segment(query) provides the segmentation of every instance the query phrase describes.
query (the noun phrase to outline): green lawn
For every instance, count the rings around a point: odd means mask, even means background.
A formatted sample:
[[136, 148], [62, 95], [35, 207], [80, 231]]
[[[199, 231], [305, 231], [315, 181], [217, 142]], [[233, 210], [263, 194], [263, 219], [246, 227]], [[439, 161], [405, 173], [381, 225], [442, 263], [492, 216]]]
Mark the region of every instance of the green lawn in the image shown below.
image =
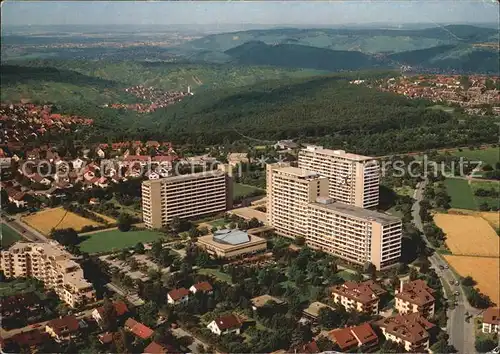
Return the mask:
[[233, 196], [234, 198], [239, 197], [245, 197], [251, 193], [255, 191], [258, 191], [262, 189], [253, 186], [239, 183], [234, 183], [233, 186]]
[[81, 251], [89, 253], [96, 253], [117, 250], [133, 246], [139, 242], [150, 242], [158, 239], [164, 235], [155, 231], [146, 230], [123, 232], [116, 230], [100, 232], [85, 236], [81, 236], [86, 238], [79, 246]]
[[462, 156], [468, 160], [483, 161], [483, 163], [489, 164], [494, 167], [495, 163], [500, 161], [500, 147], [492, 148], [483, 149], [479, 150], [480, 149], [471, 150], [467, 148], [464, 148], [463, 151], [456, 151], [450, 154], [457, 156]]
[[29, 279], [15, 279], [8, 282], [4, 282], [0, 283], [0, 297], [12, 296], [13, 295], [23, 293], [36, 291], [37, 290], [34, 282]]
[[4, 249], [8, 247], [12, 244], [21, 239], [21, 235], [15, 230], [9, 226], [5, 224], [1, 223], [1, 244]]
[[198, 274], [209, 275], [213, 276], [219, 280], [222, 281], [232, 284], [231, 277], [231, 276], [216, 269], [208, 268], [202, 268], [197, 270]]
[[477, 210], [477, 205], [474, 199], [473, 194], [467, 180], [461, 179], [455, 179], [449, 178], [444, 181], [448, 193], [451, 198], [451, 207], [456, 208], [464, 209]]
[[222, 218], [223, 219], [217, 219], [213, 221], [209, 222], [209, 224], [213, 227], [222, 227], [220, 226], [224, 227], [226, 225], [226, 221]]

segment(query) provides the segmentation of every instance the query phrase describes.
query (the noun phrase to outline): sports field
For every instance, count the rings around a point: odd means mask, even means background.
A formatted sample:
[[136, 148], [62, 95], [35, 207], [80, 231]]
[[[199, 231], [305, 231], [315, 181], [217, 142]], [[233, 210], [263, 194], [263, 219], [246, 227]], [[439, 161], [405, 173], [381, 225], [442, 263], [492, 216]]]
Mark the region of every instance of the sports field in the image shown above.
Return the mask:
[[494, 166], [496, 162], [500, 161], [500, 147], [490, 147], [492, 148], [470, 150], [470, 149], [466, 148], [461, 151], [457, 151], [451, 152], [452, 155], [457, 156], [462, 156], [470, 161], [481, 161], [485, 164], [489, 164], [492, 166]]
[[446, 260], [454, 269], [458, 273], [462, 276], [471, 276], [477, 283], [476, 288], [485, 294], [489, 296], [492, 301], [498, 305], [500, 304], [500, 290], [499, 283], [500, 275], [499, 271], [500, 267], [500, 260], [499, 256], [493, 257], [456, 256], [452, 255], [444, 255]]
[[15, 230], [9, 226], [3, 223], [1, 225], [1, 245], [4, 250], [12, 244], [21, 239], [21, 235]]
[[446, 244], [450, 250], [454, 255], [487, 256], [498, 257], [500, 253], [500, 247], [499, 238], [490, 224], [484, 219], [478, 216], [446, 214], [439, 213], [434, 215], [435, 224], [443, 230], [446, 235]]
[[97, 253], [118, 250], [134, 246], [139, 242], [145, 243], [147, 242], [151, 242], [165, 235], [155, 231], [145, 230], [122, 232], [116, 229], [108, 231], [98, 232], [81, 237], [86, 239], [79, 244], [80, 250], [89, 253]]
[[[66, 210], [61, 207], [57, 208], [48, 209], [23, 217], [22, 220], [30, 226], [42, 233], [48, 236], [53, 228], [58, 229], [72, 228], [79, 232], [84, 226], [103, 226], [104, 224], [88, 219]], [[110, 218], [100, 215], [111, 223], [116, 221]]]
[[469, 185], [467, 180], [461, 179], [447, 178], [444, 182], [448, 194], [451, 198], [451, 207], [454, 208], [466, 209], [477, 210], [477, 205], [474, 199], [474, 196]]

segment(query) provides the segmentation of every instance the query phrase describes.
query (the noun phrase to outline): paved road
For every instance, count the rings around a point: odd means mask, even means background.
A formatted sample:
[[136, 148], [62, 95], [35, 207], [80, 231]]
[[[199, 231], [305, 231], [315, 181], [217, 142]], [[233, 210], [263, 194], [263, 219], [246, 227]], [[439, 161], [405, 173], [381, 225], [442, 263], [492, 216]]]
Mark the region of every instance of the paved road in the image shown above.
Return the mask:
[[191, 353], [195, 353], [196, 354], [200, 353], [197, 348], [197, 346], [201, 344], [205, 347], [205, 349], [209, 347], [209, 344], [202, 341], [193, 336], [192, 334], [179, 327], [178, 328], [172, 329], [172, 333], [177, 337], [189, 336], [193, 339], [193, 343], [189, 346], [188, 347]]
[[15, 230], [19, 232], [22, 237], [31, 242], [48, 242], [48, 239], [46, 237], [36, 230], [35, 230], [20, 220], [18, 216], [13, 217], [15, 218], [11, 218], [11, 221], [7, 221], [7, 219], [4, 219], [4, 222], [9, 226]]
[[[447, 331], [450, 336], [450, 343], [457, 349], [459, 353], [470, 354], [475, 353], [474, 343], [475, 338], [473, 318], [470, 319], [468, 323], [465, 320], [465, 313], [477, 315], [480, 311], [470, 306], [467, 300], [464, 292], [461, 286], [456, 286], [450, 285], [453, 291], [459, 291], [459, 295], [455, 297], [458, 303], [454, 308], [448, 311]], [[428, 258], [432, 266], [440, 277], [442, 282], [450, 283], [460, 280], [451, 270], [445, 259], [439, 253], [435, 252]], [[423, 198], [423, 191], [427, 182], [420, 182], [415, 191], [414, 196], [415, 202], [412, 209], [413, 222], [418, 229], [423, 233], [423, 225], [420, 216], [420, 207], [419, 203]], [[434, 248], [423, 234], [423, 238], [429, 248]], [[443, 270], [440, 269], [442, 266]]]

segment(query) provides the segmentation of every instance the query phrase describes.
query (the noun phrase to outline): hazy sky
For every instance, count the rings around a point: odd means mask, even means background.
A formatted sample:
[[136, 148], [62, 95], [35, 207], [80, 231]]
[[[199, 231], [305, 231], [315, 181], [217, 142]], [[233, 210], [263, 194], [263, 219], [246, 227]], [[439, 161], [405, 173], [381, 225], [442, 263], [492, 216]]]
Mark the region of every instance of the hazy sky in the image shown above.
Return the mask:
[[123, 2], [115, 1], [49, 1], [19, 2], [6, 0], [2, 5], [2, 25], [12, 25], [103, 24], [159, 24], [163, 25], [174, 24], [233, 24], [244, 23], [272, 25], [287, 24], [309, 25], [314, 24], [342, 24], [383, 22], [388, 23], [413, 23], [420, 22], [429, 23], [498, 22], [498, 0], [439, 0], [435, 1], [425, 0], [407, 0], [325, 1], [321, 2], [305, 1], [267, 1], [245, 2], [236, 1], [228, 2], [191, 1], [187, 2], [163, 2], [153, 1], [139, 2], [127, 1]]

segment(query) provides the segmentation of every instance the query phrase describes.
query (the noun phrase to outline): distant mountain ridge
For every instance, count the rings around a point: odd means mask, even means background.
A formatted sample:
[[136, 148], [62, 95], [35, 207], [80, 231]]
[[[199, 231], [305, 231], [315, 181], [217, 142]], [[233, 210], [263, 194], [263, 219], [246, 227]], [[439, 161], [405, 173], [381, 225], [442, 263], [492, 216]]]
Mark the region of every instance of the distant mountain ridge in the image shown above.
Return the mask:
[[230, 55], [237, 64], [268, 65], [284, 67], [305, 68], [320, 70], [338, 71], [339, 70], [353, 70], [383, 66], [387, 67], [384, 62], [364, 53], [353, 51], [336, 51], [327, 49], [308, 46], [292, 44], [286, 44], [268, 45], [260, 41], [251, 41], [226, 51], [224, 53]]

